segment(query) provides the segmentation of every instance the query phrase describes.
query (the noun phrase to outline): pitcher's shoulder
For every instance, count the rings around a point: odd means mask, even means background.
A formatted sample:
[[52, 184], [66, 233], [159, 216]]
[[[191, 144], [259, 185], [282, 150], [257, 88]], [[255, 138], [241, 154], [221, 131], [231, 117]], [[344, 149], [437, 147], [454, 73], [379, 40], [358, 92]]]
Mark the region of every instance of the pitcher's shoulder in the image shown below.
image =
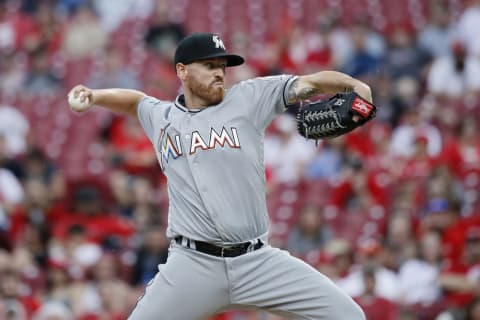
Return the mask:
[[279, 75], [260, 76], [245, 80], [241, 82], [250, 83], [275, 81], [282, 81], [287, 80], [293, 77], [294, 77], [294, 75], [288, 74], [277, 74]]
[[140, 104], [144, 104], [153, 106], [158, 107], [166, 106], [175, 104], [174, 103], [174, 101], [164, 100], [159, 99], [155, 97], [147, 95], [146, 95], [140, 100]]
[[165, 117], [170, 111], [175, 104], [175, 101], [161, 100], [155, 97], [146, 95], [141, 100], [138, 105], [137, 111], [140, 118], [148, 115], [152, 117]]

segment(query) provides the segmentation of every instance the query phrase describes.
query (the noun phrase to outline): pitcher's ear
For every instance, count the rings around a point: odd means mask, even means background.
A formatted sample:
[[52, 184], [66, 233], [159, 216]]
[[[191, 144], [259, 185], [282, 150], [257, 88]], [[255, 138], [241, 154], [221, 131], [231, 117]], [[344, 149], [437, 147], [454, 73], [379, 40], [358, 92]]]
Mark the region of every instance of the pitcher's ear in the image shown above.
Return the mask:
[[176, 66], [176, 71], [177, 75], [181, 80], [185, 80], [186, 76], [188, 72], [186, 67], [187, 66], [182, 63], [177, 63]]

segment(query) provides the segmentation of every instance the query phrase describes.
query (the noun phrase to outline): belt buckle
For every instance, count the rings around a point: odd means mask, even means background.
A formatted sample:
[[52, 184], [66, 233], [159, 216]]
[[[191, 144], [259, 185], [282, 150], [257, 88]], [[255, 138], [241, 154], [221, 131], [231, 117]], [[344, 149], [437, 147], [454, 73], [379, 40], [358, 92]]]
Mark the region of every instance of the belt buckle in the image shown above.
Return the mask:
[[225, 251], [231, 250], [235, 247], [231, 246], [222, 246], [221, 249], [221, 257], [225, 257]]
[[236, 247], [232, 245], [230, 245], [225, 246], [221, 246], [221, 253], [220, 251], [221, 257], [225, 257], [225, 253], [229, 251], [235, 250]]

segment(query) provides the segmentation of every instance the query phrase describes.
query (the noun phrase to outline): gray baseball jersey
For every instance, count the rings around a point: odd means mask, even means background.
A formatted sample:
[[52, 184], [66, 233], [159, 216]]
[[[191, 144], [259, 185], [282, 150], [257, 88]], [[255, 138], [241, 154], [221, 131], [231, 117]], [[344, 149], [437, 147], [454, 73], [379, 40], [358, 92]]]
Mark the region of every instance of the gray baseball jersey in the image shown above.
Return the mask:
[[167, 236], [171, 238], [180, 235], [193, 239], [215, 243], [236, 243], [258, 238], [266, 238], [269, 224], [265, 195], [264, 153], [263, 146], [264, 131], [276, 115], [286, 110], [286, 94], [295, 77], [287, 75], [251, 79], [235, 85], [227, 91], [223, 101], [217, 105], [197, 110], [186, 109], [183, 102], [183, 95], [178, 96], [175, 102], [159, 100], [148, 96], [143, 98], [138, 107], [138, 118], [155, 149], [159, 163], [168, 181], [169, 208]]

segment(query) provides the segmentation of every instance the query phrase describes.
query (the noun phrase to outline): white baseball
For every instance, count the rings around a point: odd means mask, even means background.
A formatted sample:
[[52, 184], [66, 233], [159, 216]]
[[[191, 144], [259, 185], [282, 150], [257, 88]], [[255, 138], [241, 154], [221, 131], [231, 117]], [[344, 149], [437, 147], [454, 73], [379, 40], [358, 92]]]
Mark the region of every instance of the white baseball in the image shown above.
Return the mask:
[[81, 112], [86, 110], [89, 109], [89, 101], [88, 96], [82, 103], [81, 98], [83, 97], [84, 93], [82, 92], [75, 98], [73, 94], [68, 95], [68, 102], [70, 106], [70, 108], [74, 111]]

